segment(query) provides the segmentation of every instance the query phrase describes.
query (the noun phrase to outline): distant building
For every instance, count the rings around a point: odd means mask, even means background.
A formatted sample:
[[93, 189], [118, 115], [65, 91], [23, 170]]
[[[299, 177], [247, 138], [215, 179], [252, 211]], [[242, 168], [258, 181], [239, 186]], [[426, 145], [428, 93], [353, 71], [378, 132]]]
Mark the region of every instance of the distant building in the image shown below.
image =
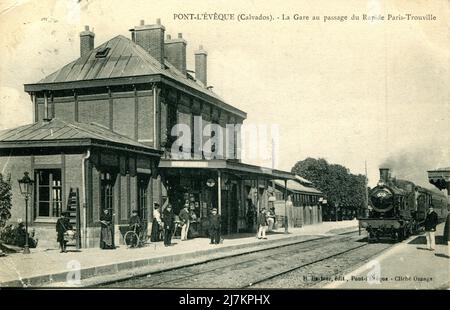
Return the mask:
[[322, 223], [322, 211], [323, 205], [322, 203], [324, 195], [322, 192], [313, 187], [311, 182], [296, 175], [294, 180], [287, 180], [287, 191], [283, 180], [273, 180], [275, 201], [274, 204], [276, 209], [276, 213], [284, 215], [285, 197], [285, 193], [291, 197], [292, 205], [293, 206], [292, 210], [288, 210], [289, 226], [292, 227], [301, 227], [304, 225]]

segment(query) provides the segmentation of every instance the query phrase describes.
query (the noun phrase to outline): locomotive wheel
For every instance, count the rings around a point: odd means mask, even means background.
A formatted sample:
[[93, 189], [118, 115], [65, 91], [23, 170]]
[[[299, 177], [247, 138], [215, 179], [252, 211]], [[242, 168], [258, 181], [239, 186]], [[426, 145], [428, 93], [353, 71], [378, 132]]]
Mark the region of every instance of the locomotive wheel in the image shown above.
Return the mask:
[[413, 235], [414, 233], [414, 223], [410, 223], [412, 224], [410, 225], [408, 233], [408, 237]]
[[374, 242], [374, 238], [373, 233], [369, 232], [368, 233], [367, 237], [367, 241], [368, 243], [372, 243]]
[[401, 230], [393, 230], [391, 235], [391, 239], [393, 243], [400, 242], [402, 239], [401, 233], [402, 234]]
[[400, 242], [405, 239], [405, 233], [406, 235], [405, 228], [402, 229], [398, 230], [396, 234], [397, 234], [397, 239], [395, 239], [399, 242]]
[[377, 233], [375, 232], [369, 232], [367, 239], [368, 243], [374, 243], [379, 242], [379, 237]]

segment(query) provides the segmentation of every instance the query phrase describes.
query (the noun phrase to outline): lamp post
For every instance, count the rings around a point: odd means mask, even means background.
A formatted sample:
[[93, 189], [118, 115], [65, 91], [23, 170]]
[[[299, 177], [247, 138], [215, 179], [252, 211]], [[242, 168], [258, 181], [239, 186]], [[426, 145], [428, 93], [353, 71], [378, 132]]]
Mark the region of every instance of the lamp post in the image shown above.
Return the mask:
[[28, 172], [24, 172], [24, 176], [20, 179], [18, 181], [20, 189], [21, 194], [24, 196], [25, 200], [25, 219], [26, 217], [25, 223], [26, 231], [25, 240], [25, 244], [23, 254], [30, 254], [29, 246], [28, 241], [28, 201], [32, 194], [34, 181], [30, 179], [29, 174]]

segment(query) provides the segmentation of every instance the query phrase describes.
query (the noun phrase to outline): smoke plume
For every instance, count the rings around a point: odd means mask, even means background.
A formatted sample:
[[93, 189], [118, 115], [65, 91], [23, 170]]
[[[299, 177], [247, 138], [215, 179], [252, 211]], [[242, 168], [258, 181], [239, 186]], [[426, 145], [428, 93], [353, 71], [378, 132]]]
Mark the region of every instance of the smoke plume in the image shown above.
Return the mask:
[[435, 146], [416, 148], [412, 150], [407, 149], [393, 154], [384, 160], [380, 167], [390, 168], [392, 176], [397, 178], [411, 181], [418, 185], [431, 189], [437, 189], [428, 182], [427, 170], [431, 170], [450, 166], [448, 150], [439, 146]]

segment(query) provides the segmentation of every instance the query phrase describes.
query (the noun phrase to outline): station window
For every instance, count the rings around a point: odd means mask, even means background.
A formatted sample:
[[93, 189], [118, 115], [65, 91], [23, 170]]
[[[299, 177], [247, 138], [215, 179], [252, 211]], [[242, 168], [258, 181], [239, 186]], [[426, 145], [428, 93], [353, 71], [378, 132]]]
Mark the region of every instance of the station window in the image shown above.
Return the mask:
[[36, 189], [36, 215], [39, 217], [59, 217], [61, 212], [62, 206], [62, 190], [61, 173], [61, 169], [41, 169], [35, 171]]
[[139, 174], [138, 177], [138, 209], [139, 215], [143, 221], [146, 221], [148, 216], [147, 212], [148, 198], [148, 188], [150, 177], [149, 175]]
[[106, 209], [110, 210], [110, 214], [112, 214], [113, 208], [113, 203], [114, 181], [114, 177], [115, 176], [110, 173], [106, 172], [100, 174], [101, 186], [101, 213], [99, 214], [103, 213], [103, 210]]

